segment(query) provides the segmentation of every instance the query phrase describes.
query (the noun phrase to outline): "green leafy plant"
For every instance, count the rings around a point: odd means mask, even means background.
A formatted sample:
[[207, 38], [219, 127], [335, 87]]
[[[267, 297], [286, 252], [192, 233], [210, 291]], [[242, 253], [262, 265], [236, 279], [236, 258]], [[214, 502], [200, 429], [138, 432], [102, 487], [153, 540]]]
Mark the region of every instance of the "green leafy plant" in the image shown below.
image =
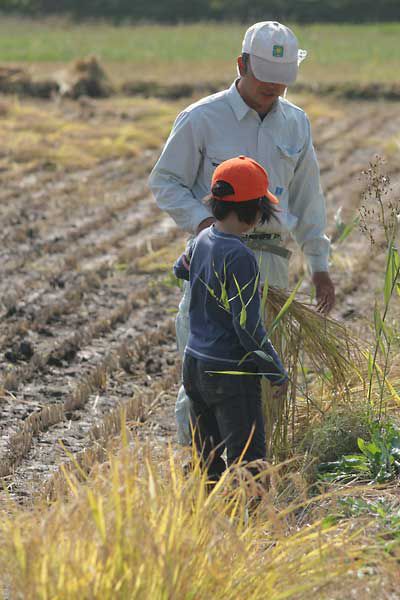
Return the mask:
[[343, 207], [341, 205], [334, 215], [335, 230], [331, 238], [331, 244], [339, 245], [345, 241], [356, 227], [360, 225], [360, 216], [358, 215], [354, 216], [349, 222], [345, 223], [342, 219], [342, 211]]
[[400, 431], [398, 427], [389, 421], [383, 428], [378, 423], [373, 426], [370, 442], [359, 437], [358, 442], [360, 453], [341, 456], [341, 460], [319, 464], [320, 475], [323, 480], [333, 482], [366, 481], [373, 483], [383, 483], [391, 480], [400, 474]]
[[374, 537], [374, 541], [383, 546], [386, 551], [391, 552], [400, 544], [400, 505], [398, 499], [384, 495], [379, 497], [367, 498], [360, 496], [355, 497], [353, 496], [338, 498], [336, 506], [333, 512], [324, 518], [322, 524], [324, 528], [332, 527], [344, 520], [357, 519], [364, 519], [373, 524]]

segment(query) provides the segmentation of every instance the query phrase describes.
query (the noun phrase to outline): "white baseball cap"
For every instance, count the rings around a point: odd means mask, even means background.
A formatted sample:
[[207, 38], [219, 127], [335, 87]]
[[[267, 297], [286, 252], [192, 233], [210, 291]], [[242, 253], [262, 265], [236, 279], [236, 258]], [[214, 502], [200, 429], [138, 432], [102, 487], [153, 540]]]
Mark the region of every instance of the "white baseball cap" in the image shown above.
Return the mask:
[[298, 41], [294, 33], [287, 27], [277, 22], [269, 21], [256, 23], [246, 31], [243, 41], [242, 52], [250, 55], [250, 63], [253, 74], [259, 81], [290, 85], [294, 83], [296, 79], [299, 65], [306, 56], [307, 52], [298, 48]]

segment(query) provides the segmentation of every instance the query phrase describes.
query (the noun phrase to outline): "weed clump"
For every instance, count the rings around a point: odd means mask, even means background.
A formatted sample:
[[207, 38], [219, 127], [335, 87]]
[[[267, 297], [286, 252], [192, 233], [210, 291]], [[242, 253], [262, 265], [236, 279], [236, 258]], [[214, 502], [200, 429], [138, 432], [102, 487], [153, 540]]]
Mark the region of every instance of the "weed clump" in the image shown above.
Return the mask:
[[301, 450], [308, 453], [309, 456], [315, 464], [329, 462], [337, 460], [346, 454], [351, 454], [358, 451], [358, 438], [369, 439], [370, 433], [369, 417], [366, 405], [360, 403], [355, 405], [341, 405], [331, 408], [330, 411], [321, 418], [313, 422], [306, 431], [304, 438], [301, 444]]

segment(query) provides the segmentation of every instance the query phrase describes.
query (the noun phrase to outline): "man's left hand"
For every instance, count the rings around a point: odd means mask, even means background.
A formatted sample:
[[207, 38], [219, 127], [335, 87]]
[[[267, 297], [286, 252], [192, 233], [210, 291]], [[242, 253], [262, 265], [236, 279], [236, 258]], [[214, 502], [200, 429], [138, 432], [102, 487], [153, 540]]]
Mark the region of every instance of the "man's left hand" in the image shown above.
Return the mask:
[[328, 272], [315, 272], [312, 277], [312, 281], [314, 285], [316, 290], [317, 308], [318, 312], [320, 312], [325, 315], [329, 313], [333, 307], [335, 302], [335, 290], [334, 285], [330, 277]]

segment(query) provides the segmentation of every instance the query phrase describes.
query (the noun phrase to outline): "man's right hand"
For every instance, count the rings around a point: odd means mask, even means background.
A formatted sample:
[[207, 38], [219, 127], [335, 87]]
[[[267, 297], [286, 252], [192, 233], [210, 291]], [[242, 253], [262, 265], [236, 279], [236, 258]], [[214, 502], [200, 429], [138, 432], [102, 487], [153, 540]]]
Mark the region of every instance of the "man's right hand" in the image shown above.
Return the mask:
[[197, 228], [195, 233], [197, 235], [204, 229], [208, 227], [214, 223], [215, 222], [215, 218], [214, 217], [210, 217], [200, 222], [200, 223]]

